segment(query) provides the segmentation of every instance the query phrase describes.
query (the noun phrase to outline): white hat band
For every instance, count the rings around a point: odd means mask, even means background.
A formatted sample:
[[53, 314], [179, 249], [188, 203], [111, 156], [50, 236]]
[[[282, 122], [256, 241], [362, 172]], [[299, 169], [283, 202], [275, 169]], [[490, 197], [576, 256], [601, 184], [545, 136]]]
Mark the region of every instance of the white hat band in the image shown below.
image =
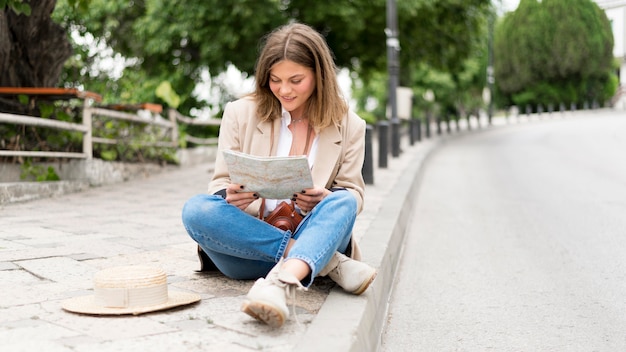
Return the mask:
[[96, 303], [104, 307], [113, 308], [142, 307], [162, 304], [168, 301], [168, 293], [166, 285], [157, 285], [159, 286], [131, 288], [109, 288], [95, 287], [94, 291]]

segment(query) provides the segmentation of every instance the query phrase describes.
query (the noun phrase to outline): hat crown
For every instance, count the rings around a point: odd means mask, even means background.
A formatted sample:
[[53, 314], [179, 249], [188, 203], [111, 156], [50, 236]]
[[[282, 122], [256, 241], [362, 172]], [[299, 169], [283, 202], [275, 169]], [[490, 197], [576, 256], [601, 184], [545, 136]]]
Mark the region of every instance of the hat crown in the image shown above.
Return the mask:
[[143, 307], [162, 304], [168, 301], [167, 279], [166, 274], [162, 269], [148, 266], [120, 266], [103, 270], [97, 273], [94, 278], [94, 282], [95, 302], [103, 307], [112, 308], [122, 308]]

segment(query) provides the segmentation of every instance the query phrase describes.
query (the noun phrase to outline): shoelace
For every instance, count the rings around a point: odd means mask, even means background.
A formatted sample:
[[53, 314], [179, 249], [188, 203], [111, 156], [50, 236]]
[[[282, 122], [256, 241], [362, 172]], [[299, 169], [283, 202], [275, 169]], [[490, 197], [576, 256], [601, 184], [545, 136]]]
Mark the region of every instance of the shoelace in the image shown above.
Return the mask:
[[296, 308], [296, 291], [300, 290], [307, 291], [307, 288], [303, 286], [298, 279], [295, 283], [281, 281], [285, 286], [286, 296], [291, 302], [291, 306], [297, 325], [301, 326], [298, 316]]

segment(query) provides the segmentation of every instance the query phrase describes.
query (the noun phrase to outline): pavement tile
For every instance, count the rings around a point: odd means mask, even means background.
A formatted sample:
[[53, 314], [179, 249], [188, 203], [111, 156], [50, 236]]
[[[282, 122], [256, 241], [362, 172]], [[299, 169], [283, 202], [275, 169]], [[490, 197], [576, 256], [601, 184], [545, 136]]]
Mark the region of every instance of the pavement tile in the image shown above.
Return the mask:
[[4, 326], [5, 323], [22, 320], [29, 319], [42, 319], [50, 313], [39, 304], [26, 304], [22, 305], [0, 306], [0, 326]]
[[132, 339], [138, 337], [173, 332], [177, 330], [174, 328], [149, 319], [145, 319], [141, 316], [90, 316], [64, 312], [65, 314], [59, 314], [50, 319], [51, 322], [57, 325], [81, 334], [105, 340], [119, 340]]
[[16, 250], [30, 248], [25, 244], [20, 243], [17, 241], [24, 239], [23, 237], [19, 236], [14, 236], [11, 238], [0, 239], [0, 258], [4, 259], [2, 255], [4, 251], [5, 252], [13, 250]]
[[30, 285], [41, 282], [41, 278], [39, 278], [26, 270], [22, 270], [16, 266], [17, 270], [6, 270], [0, 271], [0, 287], [18, 285]]
[[42, 279], [63, 284], [70, 288], [89, 288], [93, 287], [92, 280], [97, 270], [90, 266], [67, 257], [53, 257], [48, 258], [20, 261], [18, 264], [24, 269]]
[[[20, 268], [12, 262], [0, 262], [0, 271], [11, 270], [16, 270]], [[5, 282], [1, 280], [0, 280], [0, 282]]]
[[4, 323], [0, 325], [0, 341], [3, 341], [3, 346], [6, 342], [7, 345], [16, 345], [21, 342], [28, 341], [32, 343], [46, 342], [62, 338], [76, 336], [76, 332], [58, 325], [37, 319], [23, 319]]

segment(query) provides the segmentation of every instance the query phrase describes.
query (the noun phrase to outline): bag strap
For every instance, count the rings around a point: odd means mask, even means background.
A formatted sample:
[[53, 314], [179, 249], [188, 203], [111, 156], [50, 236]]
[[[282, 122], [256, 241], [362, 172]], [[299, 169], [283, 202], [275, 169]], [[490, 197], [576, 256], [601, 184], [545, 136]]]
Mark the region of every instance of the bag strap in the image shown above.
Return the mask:
[[259, 210], [259, 219], [264, 220], [265, 201], [265, 198], [261, 198], [261, 204]]

